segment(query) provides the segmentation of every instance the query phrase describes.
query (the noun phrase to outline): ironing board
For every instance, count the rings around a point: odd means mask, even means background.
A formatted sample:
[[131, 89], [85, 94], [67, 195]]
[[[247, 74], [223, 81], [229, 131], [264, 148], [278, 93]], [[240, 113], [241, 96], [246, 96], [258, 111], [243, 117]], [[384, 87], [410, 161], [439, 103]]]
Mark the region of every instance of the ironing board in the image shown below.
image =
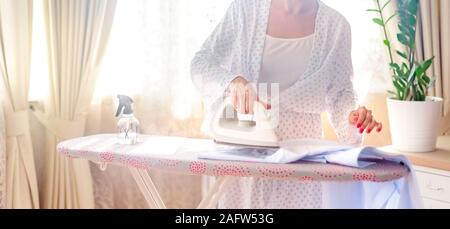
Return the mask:
[[363, 169], [330, 164], [307, 162], [302, 162], [287, 164], [275, 164], [212, 160], [199, 160], [196, 152], [207, 149], [214, 143], [212, 140], [162, 136], [143, 135], [139, 136], [139, 143], [135, 145], [120, 145], [117, 140], [117, 136], [113, 134], [102, 134], [83, 137], [72, 139], [59, 143], [57, 147], [58, 152], [66, 157], [86, 159], [98, 164], [101, 170], [105, 170], [108, 164], [115, 164], [128, 167], [140, 190], [143, 194], [148, 205], [153, 208], [166, 208], [148, 172], [155, 169], [186, 174], [214, 176], [218, 178], [199, 204], [197, 208], [213, 208], [234, 178], [249, 176], [276, 179], [290, 179], [302, 181], [336, 181], [341, 182], [358, 181], [382, 182], [395, 180], [406, 176], [409, 172], [407, 167], [393, 162], [381, 161]]

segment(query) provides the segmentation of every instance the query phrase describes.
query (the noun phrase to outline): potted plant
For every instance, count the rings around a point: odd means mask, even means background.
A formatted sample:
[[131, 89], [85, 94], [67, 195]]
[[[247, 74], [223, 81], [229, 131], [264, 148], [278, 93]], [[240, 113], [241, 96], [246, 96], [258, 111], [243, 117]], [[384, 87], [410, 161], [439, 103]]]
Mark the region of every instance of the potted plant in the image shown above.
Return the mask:
[[[388, 115], [393, 146], [398, 150], [408, 152], [427, 152], [435, 150], [442, 104], [442, 98], [433, 97], [427, 96], [428, 89], [434, 84], [434, 80], [426, 73], [427, 69], [432, 65], [434, 57], [419, 63], [415, 58], [416, 44], [416, 31], [418, 4], [418, 0], [399, 0], [397, 12], [386, 18], [385, 8], [390, 4], [391, 0], [382, 3], [380, 0], [375, 0], [376, 8], [367, 10], [378, 14], [372, 21], [383, 28], [384, 38], [383, 42], [388, 51], [390, 72], [392, 73], [392, 80], [394, 91], [388, 91], [390, 95], [387, 99]], [[395, 50], [388, 35], [387, 25], [396, 17], [398, 18], [398, 26], [399, 31], [396, 36], [397, 40], [404, 49], [402, 50]], [[394, 61], [394, 54], [398, 57], [398, 61]]]

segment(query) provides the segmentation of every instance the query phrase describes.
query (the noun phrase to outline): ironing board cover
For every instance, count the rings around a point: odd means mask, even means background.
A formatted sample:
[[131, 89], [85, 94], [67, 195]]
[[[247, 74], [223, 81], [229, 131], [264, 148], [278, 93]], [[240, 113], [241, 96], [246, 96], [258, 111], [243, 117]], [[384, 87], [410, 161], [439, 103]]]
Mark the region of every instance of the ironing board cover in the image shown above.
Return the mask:
[[198, 159], [196, 151], [202, 151], [215, 144], [212, 140], [162, 136], [141, 135], [138, 145], [120, 145], [115, 134], [103, 134], [72, 139], [59, 143], [57, 147], [58, 152], [65, 156], [72, 158], [82, 158], [97, 163], [104, 164], [109, 163], [142, 169], [156, 169], [187, 174], [218, 176], [238, 176], [243, 177], [248, 176], [277, 179], [294, 179], [304, 181], [358, 181], [381, 182], [396, 180], [409, 174], [408, 167], [392, 162], [386, 161], [379, 161], [375, 164], [364, 168], [356, 168], [332, 164], [328, 164], [300, 161], [296, 163], [284, 164], [278, 164], [209, 160]]

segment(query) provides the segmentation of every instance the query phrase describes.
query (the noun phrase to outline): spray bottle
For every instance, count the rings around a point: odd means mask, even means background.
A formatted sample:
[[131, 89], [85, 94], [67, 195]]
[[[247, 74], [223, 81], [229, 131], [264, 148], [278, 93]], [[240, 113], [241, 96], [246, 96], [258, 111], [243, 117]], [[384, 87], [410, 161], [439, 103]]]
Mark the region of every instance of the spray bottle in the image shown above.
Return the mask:
[[117, 123], [117, 127], [119, 131], [119, 142], [122, 144], [128, 144], [128, 145], [137, 143], [138, 134], [139, 126], [139, 121], [134, 117], [131, 105], [133, 101], [130, 97], [123, 95], [118, 95], [119, 103], [117, 111], [115, 117], [120, 117]]

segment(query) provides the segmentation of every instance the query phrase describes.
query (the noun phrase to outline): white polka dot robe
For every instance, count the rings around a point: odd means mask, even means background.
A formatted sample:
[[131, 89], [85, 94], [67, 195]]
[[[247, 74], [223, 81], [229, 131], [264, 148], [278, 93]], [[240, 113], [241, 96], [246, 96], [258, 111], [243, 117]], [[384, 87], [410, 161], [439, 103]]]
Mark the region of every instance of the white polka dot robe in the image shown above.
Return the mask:
[[[352, 84], [351, 37], [350, 25], [342, 15], [319, 1], [319, 7], [316, 18], [313, 48], [306, 71], [292, 86], [280, 92], [279, 103], [279, 122], [275, 132], [280, 140], [307, 138], [321, 138], [323, 133], [320, 113], [327, 112], [340, 142], [350, 144], [360, 144], [361, 138], [358, 129], [350, 124], [348, 119], [351, 111], [357, 108], [356, 99]], [[209, 112], [216, 112], [223, 100], [224, 92], [231, 81], [237, 76], [244, 76], [249, 82], [256, 83], [260, 74], [261, 65], [271, 0], [235, 0], [229, 8], [225, 16], [194, 57], [191, 64], [191, 73], [193, 82], [203, 96], [205, 105]], [[254, 178], [239, 178], [220, 201], [219, 207], [224, 208], [318, 208], [322, 207], [321, 182], [290, 181]]]

